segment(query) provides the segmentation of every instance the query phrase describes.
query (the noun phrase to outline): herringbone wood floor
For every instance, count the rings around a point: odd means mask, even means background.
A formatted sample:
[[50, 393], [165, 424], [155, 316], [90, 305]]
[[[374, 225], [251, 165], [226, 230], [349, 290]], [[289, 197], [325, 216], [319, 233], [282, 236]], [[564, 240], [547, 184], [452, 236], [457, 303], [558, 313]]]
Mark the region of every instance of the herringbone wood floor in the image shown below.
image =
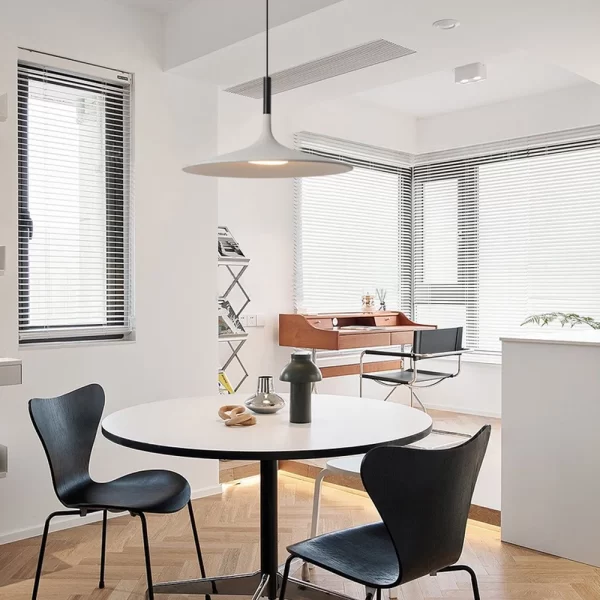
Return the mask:
[[[109, 520], [106, 589], [96, 589], [99, 563], [100, 523], [50, 534], [39, 600], [143, 600], [146, 587], [139, 519], [126, 516]], [[479, 577], [483, 600], [597, 600], [600, 596], [600, 569], [541, 554], [499, 542], [499, 529], [470, 522], [464, 552], [463, 561], [475, 569]], [[227, 574], [257, 568], [259, 559], [258, 542], [259, 512], [257, 478], [228, 486], [223, 495], [196, 500], [194, 505], [209, 574]], [[156, 581], [199, 576], [186, 510], [176, 515], [149, 517], [154, 577]], [[30, 597], [40, 537], [0, 546], [0, 600], [24, 600]], [[312, 489], [311, 482], [280, 474], [280, 559], [285, 559], [285, 545], [308, 536]], [[323, 494], [323, 528], [330, 530], [359, 524], [377, 519], [376, 511], [365, 496], [325, 486]], [[447, 573], [413, 582], [402, 587], [400, 600], [428, 600], [439, 599], [472, 600], [469, 581], [464, 574]], [[314, 576], [315, 583], [362, 598], [362, 588], [316, 569]], [[166, 600], [182, 596], [160, 596]]]

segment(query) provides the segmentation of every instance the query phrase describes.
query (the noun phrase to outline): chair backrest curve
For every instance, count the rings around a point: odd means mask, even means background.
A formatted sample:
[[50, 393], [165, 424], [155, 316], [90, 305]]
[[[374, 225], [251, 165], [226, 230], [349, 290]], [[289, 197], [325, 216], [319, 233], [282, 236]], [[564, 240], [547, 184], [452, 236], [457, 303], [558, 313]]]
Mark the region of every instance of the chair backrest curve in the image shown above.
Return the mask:
[[29, 401], [29, 412], [36, 431], [43, 445], [50, 467], [54, 489], [60, 501], [68, 506], [71, 493], [91, 481], [89, 474], [89, 465], [93, 446], [105, 404], [105, 393], [99, 384], [91, 384], [60, 396], [53, 398], [35, 398]]
[[462, 551], [471, 500], [490, 436], [491, 427], [487, 424], [475, 435], [463, 444], [445, 449], [433, 450], [395, 446], [380, 446], [368, 452], [362, 462], [361, 475], [365, 488], [375, 505], [393, 540], [400, 566], [399, 584], [430, 574], [455, 563], [459, 558]]

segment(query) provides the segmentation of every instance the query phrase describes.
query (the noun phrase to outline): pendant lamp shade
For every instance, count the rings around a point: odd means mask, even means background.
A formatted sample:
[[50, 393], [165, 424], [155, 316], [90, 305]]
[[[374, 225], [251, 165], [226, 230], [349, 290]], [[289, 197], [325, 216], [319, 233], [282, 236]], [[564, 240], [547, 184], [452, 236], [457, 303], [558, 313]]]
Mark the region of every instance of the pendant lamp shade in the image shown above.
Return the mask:
[[220, 177], [259, 178], [286, 178], [320, 176], [337, 174], [347, 172], [353, 168], [349, 165], [307, 153], [291, 149], [279, 143], [274, 137], [271, 130], [271, 115], [266, 113], [263, 117], [263, 128], [261, 136], [255, 143], [241, 150], [219, 156], [192, 166], [184, 168], [184, 172], [200, 175]]
[[291, 149], [279, 143], [272, 134], [271, 121], [271, 79], [269, 75], [269, 48], [268, 44], [269, 22], [269, 0], [266, 0], [266, 75], [263, 80], [263, 110], [262, 133], [255, 143], [241, 150], [219, 156], [182, 169], [187, 173], [217, 177], [250, 178], [287, 178], [320, 176], [338, 174], [352, 170], [352, 166], [338, 161]]

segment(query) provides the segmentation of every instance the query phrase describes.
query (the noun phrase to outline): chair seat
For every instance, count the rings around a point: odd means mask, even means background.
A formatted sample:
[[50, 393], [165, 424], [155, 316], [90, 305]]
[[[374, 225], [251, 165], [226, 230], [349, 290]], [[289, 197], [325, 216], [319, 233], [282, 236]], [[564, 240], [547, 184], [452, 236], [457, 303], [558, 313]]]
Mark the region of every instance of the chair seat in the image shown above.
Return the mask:
[[190, 500], [191, 492], [189, 484], [183, 476], [167, 470], [148, 470], [128, 474], [115, 480], [103, 483], [90, 482], [68, 494], [65, 498], [65, 504], [69, 507], [76, 508], [97, 507], [121, 511], [157, 513], [161, 514], [176, 512], [182, 509]]
[[292, 545], [287, 548], [291, 554], [317, 566], [324, 568], [336, 574], [366, 586], [375, 587], [392, 587], [399, 581], [399, 564], [393, 544], [385, 525], [380, 522], [325, 534]]
[[[398, 384], [399, 385], [407, 385], [412, 381], [413, 375], [413, 369], [406, 369], [404, 370], [387, 371], [381, 372], [365, 373], [361, 376], [365, 379], [370, 379], [376, 381], [381, 381]], [[422, 370], [418, 369], [416, 381], [418, 383], [436, 380], [441, 380], [453, 377], [453, 374], [440, 372]]]

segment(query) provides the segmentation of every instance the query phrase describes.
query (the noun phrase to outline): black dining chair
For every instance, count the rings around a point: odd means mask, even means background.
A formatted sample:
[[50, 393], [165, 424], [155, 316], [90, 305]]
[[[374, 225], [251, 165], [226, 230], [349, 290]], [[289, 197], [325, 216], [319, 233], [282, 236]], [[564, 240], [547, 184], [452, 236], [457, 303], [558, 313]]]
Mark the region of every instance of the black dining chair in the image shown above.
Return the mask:
[[34, 585], [32, 599], [36, 600], [38, 592], [50, 522], [57, 516], [74, 515], [85, 516], [90, 513], [102, 511], [102, 531], [99, 588], [104, 588], [107, 523], [107, 512], [127, 512], [141, 520], [149, 598], [153, 600], [152, 578], [147, 525], [145, 513], [164, 514], [177, 512], [187, 505], [199, 564], [202, 577], [206, 577], [191, 499], [190, 483], [182, 476], [169, 470], [149, 470], [132, 473], [108, 482], [95, 482], [89, 474], [90, 457], [105, 404], [104, 388], [97, 384], [91, 384], [55, 398], [36, 398], [29, 401], [29, 412], [36, 431], [42, 443], [49, 463], [54, 489], [59, 501], [70, 510], [54, 512], [47, 517], [44, 527]]
[[291, 555], [286, 562], [280, 596], [283, 600], [292, 559], [298, 558], [365, 586], [367, 590], [367, 600], [372, 600], [374, 595], [380, 600], [381, 590], [395, 587], [427, 575], [435, 575], [441, 572], [463, 570], [470, 574], [475, 600], [480, 600], [476, 574], [469, 566], [456, 564], [462, 553], [469, 510], [476, 482], [489, 440], [491, 427], [487, 425], [465, 443], [448, 448], [435, 450], [394, 446], [380, 446], [368, 452], [362, 462], [361, 475], [364, 486], [381, 517], [380, 522], [329, 533], [291, 545], [287, 549]]

